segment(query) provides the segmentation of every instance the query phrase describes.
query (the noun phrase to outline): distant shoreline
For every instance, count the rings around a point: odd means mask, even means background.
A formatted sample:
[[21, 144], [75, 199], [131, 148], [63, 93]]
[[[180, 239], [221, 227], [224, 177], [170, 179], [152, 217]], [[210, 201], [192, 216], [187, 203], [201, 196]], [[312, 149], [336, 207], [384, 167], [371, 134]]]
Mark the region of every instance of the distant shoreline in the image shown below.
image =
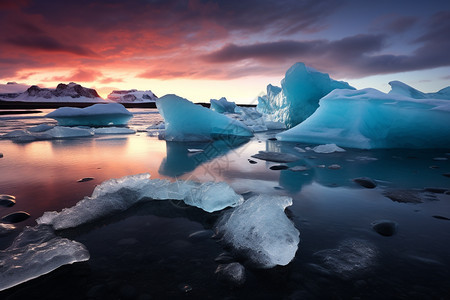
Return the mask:
[[[34, 102], [12, 101], [6, 101], [0, 100], [0, 110], [3, 109], [54, 109], [62, 107], [77, 107], [82, 108], [90, 106], [96, 104], [107, 104], [104, 102]], [[148, 102], [146, 103], [119, 103], [128, 108], [156, 108], [156, 102]], [[238, 104], [238, 106], [249, 107], [254, 107], [257, 105], [249, 104]], [[210, 107], [210, 103], [195, 103], [206, 107]], [[114, 103], [113, 101], [108, 103]]]

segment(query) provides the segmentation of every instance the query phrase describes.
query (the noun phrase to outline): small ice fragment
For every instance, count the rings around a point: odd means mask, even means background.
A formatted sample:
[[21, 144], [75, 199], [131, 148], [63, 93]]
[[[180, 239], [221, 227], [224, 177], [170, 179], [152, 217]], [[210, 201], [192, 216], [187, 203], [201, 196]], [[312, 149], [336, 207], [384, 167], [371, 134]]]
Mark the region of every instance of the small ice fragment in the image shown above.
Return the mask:
[[328, 153], [341, 152], [345, 152], [346, 150], [337, 146], [336, 144], [326, 144], [324, 145], [320, 145], [313, 148], [312, 150], [317, 153]]
[[48, 273], [63, 265], [70, 264], [77, 262], [89, 260], [89, 253], [83, 244], [64, 238], [59, 237], [54, 234], [52, 229], [48, 226], [39, 225], [34, 227], [26, 227], [14, 241], [10, 247], [4, 250], [0, 250], [0, 266], [2, 271], [0, 273], [0, 291], [4, 290], [37, 277]]
[[294, 155], [286, 153], [275, 152], [265, 151], [259, 151], [259, 153], [251, 156], [251, 157], [256, 158], [263, 160], [275, 162], [286, 163], [296, 161], [300, 159], [300, 158]]
[[218, 232], [223, 235], [223, 240], [230, 245], [236, 250], [245, 254], [251, 262], [262, 268], [269, 268], [279, 265], [287, 265], [294, 257], [298, 247], [299, 240], [299, 233], [292, 222], [287, 217], [284, 211], [286, 207], [292, 205], [292, 199], [288, 197], [278, 196], [259, 195], [249, 199], [229, 213], [224, 215], [219, 221], [216, 227]]
[[94, 129], [94, 133], [99, 135], [116, 134], [132, 134], [136, 133], [136, 131], [132, 129], [123, 127], [103, 127], [101, 128], [96, 128]]
[[204, 149], [189, 148], [186, 150], [190, 153], [199, 153], [204, 151]]
[[305, 153], [306, 151], [306, 150], [300, 147], [294, 147], [294, 149], [301, 153]]
[[341, 166], [337, 164], [331, 164], [333, 165], [329, 165], [328, 168], [329, 169], [335, 170], [340, 169], [341, 169]]
[[310, 168], [305, 166], [293, 166], [295, 167], [290, 167], [289, 170], [296, 172], [300, 172], [310, 170]]
[[449, 159], [445, 157], [436, 157], [432, 159], [435, 161], [446, 161]]
[[246, 279], [244, 266], [239, 263], [235, 262], [231, 262], [233, 263], [225, 264], [220, 264], [217, 268], [215, 272], [215, 274], [217, 274], [219, 280], [233, 285], [236, 286], [240, 286], [244, 284]]

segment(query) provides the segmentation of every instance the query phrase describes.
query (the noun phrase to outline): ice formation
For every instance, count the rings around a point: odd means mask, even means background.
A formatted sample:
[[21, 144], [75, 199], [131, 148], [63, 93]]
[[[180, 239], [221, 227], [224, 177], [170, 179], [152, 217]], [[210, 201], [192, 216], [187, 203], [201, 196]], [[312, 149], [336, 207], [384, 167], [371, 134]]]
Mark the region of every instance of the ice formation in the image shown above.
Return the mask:
[[234, 113], [235, 111], [236, 106], [235, 102], [230, 102], [224, 97], [223, 97], [218, 100], [214, 99], [211, 99], [210, 102], [210, 109], [219, 113]]
[[201, 183], [190, 181], [179, 181], [171, 182], [167, 180], [160, 180], [158, 179], [150, 180], [150, 174], [138, 174], [115, 179], [108, 180], [97, 186], [94, 190], [92, 196], [86, 197], [71, 208], [66, 208], [59, 212], [45, 212], [41, 217], [36, 220], [38, 224], [43, 224], [52, 225], [56, 230], [75, 227], [118, 212], [124, 211], [140, 201], [153, 200], [183, 200], [186, 204], [198, 207], [208, 212], [212, 212], [224, 209], [226, 207], [240, 205], [243, 201], [242, 196], [236, 194], [232, 188], [227, 184], [223, 182], [216, 183], [212, 182]]
[[110, 93], [107, 98], [112, 101], [120, 103], [141, 103], [154, 102], [158, 98], [157, 97], [153, 92], [149, 90], [145, 91], [139, 91], [135, 89], [130, 89], [132, 90], [115, 90]]
[[319, 153], [329, 153], [340, 152], [344, 152], [346, 151], [342, 148], [334, 144], [327, 144], [323, 145], [320, 145], [313, 148], [312, 149], [314, 152]]
[[320, 72], [301, 63], [296, 63], [286, 72], [285, 77], [281, 82], [281, 88], [270, 85], [267, 86], [267, 95], [259, 97], [257, 109], [273, 121], [283, 122], [288, 128], [292, 127], [300, 123], [309, 117], [319, 107], [319, 100], [330, 92], [335, 89], [354, 89], [348, 83], [334, 80], [330, 78], [328, 74]]
[[365, 149], [380, 148], [450, 148], [450, 101], [435, 99], [416, 99], [390, 94], [386, 94], [374, 89], [352, 90], [339, 89], [332, 92], [320, 100], [320, 108], [304, 122], [284, 132], [277, 134], [277, 138], [282, 141], [290, 141], [321, 144], [326, 143], [333, 143], [340, 146]]
[[299, 242], [299, 233], [292, 222], [287, 217], [284, 211], [286, 207], [292, 205], [292, 198], [281, 196], [274, 196], [260, 195], [252, 197], [236, 208], [230, 213], [224, 215], [218, 223], [217, 228], [218, 232], [223, 235], [223, 240], [237, 250], [246, 253], [249, 259], [259, 267], [268, 268], [278, 265], [287, 265], [295, 256]]
[[[28, 130], [15, 130], [1, 136], [1, 138], [6, 139], [11, 139], [17, 142], [29, 142], [43, 140], [62, 139], [80, 137], [90, 137], [94, 135], [94, 131], [90, 129], [71, 127], [57, 126], [43, 127], [36, 129], [37, 126], [31, 128]], [[39, 131], [47, 128], [50, 128], [44, 131]]]
[[54, 234], [52, 229], [48, 226], [43, 225], [39, 225], [34, 227], [26, 227], [22, 233], [16, 238], [10, 247], [4, 250], [0, 250], [0, 291], [4, 290], [24, 282], [48, 273], [63, 265], [89, 260], [89, 253], [83, 244], [64, 238], [59, 237]]
[[167, 95], [156, 100], [156, 104], [160, 113], [163, 117], [165, 121], [165, 139], [169, 141], [204, 141], [222, 137], [240, 136], [245, 137], [249, 137], [253, 136], [252, 131], [246, 126], [240, 122], [211, 110], [195, 104], [187, 100], [175, 95]]
[[46, 115], [46, 117], [55, 119], [60, 126], [97, 126], [120, 125], [126, 124], [133, 115], [122, 105], [118, 103], [111, 103], [107, 104], [97, 104], [84, 108], [62, 107]]
[[440, 90], [435, 93], [425, 93], [418, 90], [402, 82], [398, 81], [392, 81], [388, 83], [391, 87], [391, 91], [389, 91], [389, 95], [398, 95], [418, 99], [445, 99], [450, 100], [450, 86]]

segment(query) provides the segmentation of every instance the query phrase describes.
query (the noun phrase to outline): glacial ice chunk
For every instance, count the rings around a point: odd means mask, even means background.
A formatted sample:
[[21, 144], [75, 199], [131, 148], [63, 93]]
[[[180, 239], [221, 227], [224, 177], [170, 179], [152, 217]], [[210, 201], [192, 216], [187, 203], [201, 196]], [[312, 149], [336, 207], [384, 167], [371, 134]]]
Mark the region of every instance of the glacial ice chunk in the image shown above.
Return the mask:
[[164, 117], [166, 127], [165, 134], [165, 139], [169, 141], [203, 141], [210, 140], [221, 137], [229, 137], [234, 136], [249, 137], [253, 136], [252, 131], [246, 126], [240, 122], [211, 110], [195, 104], [187, 100], [175, 95], [167, 95], [156, 100], [156, 104], [160, 113]]
[[398, 95], [418, 99], [445, 99], [450, 100], [450, 86], [440, 90], [434, 93], [425, 93], [418, 90], [402, 82], [398, 81], [392, 81], [388, 84], [392, 87], [388, 94], [393, 95]]
[[72, 207], [64, 209], [60, 212], [53, 211], [44, 213], [41, 217], [36, 220], [38, 224], [43, 224], [52, 225], [57, 230], [76, 227], [119, 212], [125, 211], [133, 205], [142, 201], [155, 200], [183, 200], [186, 204], [198, 207], [208, 212], [212, 212], [224, 209], [229, 206], [233, 207], [239, 205], [243, 202], [243, 197], [235, 193], [233, 189], [227, 184], [223, 182], [210, 182], [202, 183], [191, 181], [179, 181], [171, 182], [167, 180], [154, 179], [150, 180], [150, 174], [146, 173], [136, 175], [126, 176], [119, 179], [111, 179], [104, 182], [97, 186], [94, 190], [92, 196], [85, 198]]
[[274, 121], [283, 122], [288, 128], [293, 127], [308, 118], [319, 107], [319, 100], [330, 92], [335, 89], [354, 89], [348, 83], [331, 79], [328, 74], [320, 72], [299, 62], [290, 67], [286, 73], [284, 78], [281, 82], [281, 89], [270, 85], [267, 86], [267, 95], [258, 98], [257, 110], [264, 113], [269, 120]]
[[2, 138], [7, 139], [11, 139], [17, 142], [29, 142], [43, 140], [62, 139], [80, 137], [90, 137], [94, 135], [94, 132], [90, 129], [79, 128], [59, 126], [51, 126], [49, 130], [43, 131], [39, 131], [45, 129], [43, 127], [37, 131], [21, 130], [15, 130], [1, 136]]
[[284, 196], [276, 196], [260, 195], [249, 198], [241, 205], [233, 209], [231, 213], [224, 215], [219, 221], [217, 225], [218, 232], [223, 235], [223, 240], [227, 243], [233, 246], [235, 250], [246, 253], [251, 261], [258, 266], [265, 268], [269, 268], [279, 265], [287, 265], [295, 256], [300, 239], [299, 232], [291, 221], [287, 217], [284, 211], [286, 207], [292, 205], [292, 199]]
[[340, 152], [344, 152], [346, 151], [342, 148], [334, 144], [323, 144], [325, 145], [320, 145], [313, 148], [312, 149], [314, 152], [319, 153], [329, 153]]
[[224, 97], [223, 97], [218, 100], [214, 99], [210, 99], [210, 109], [219, 113], [234, 113], [235, 111], [236, 106], [235, 102], [226, 101], [228, 100]]
[[352, 90], [339, 89], [332, 92], [320, 100], [320, 106], [315, 113], [302, 123], [291, 129], [276, 135], [279, 140], [320, 144], [331, 143], [344, 147], [368, 149], [377, 148], [450, 148], [450, 101], [435, 99], [416, 99], [390, 94], [386, 94], [374, 89]]
[[52, 112], [46, 115], [46, 117], [55, 119], [60, 126], [97, 126], [120, 125], [126, 124], [133, 115], [121, 104], [117, 103], [111, 103], [107, 104], [97, 104], [84, 108], [65, 107], [59, 108]]
[[50, 226], [40, 225], [34, 227], [26, 227], [14, 241], [10, 247], [4, 250], [0, 250], [0, 291], [4, 290], [37, 277], [48, 273], [63, 265], [89, 260], [90, 254], [84, 245], [78, 242], [56, 236]]

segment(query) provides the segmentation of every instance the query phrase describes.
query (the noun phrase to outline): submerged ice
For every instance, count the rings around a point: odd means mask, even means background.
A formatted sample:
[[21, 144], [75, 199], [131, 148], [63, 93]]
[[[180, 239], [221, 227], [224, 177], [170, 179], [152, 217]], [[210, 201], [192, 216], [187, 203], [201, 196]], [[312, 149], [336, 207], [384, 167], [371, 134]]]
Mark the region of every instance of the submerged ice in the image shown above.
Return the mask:
[[127, 176], [117, 179], [111, 179], [104, 182], [94, 189], [92, 196], [85, 198], [72, 207], [64, 209], [60, 212], [53, 211], [44, 213], [41, 217], [36, 220], [38, 224], [44, 224], [51, 225], [57, 230], [75, 227], [83, 224], [88, 223], [109, 215], [124, 211], [139, 202], [149, 200], [183, 200], [186, 204], [200, 208], [208, 212], [218, 211], [230, 206], [233, 207], [241, 204], [243, 200], [242, 196], [236, 194], [232, 188], [227, 184], [223, 182], [210, 182], [202, 183], [190, 181], [177, 181], [173, 182], [158, 179], [150, 180], [150, 174], [142, 174]]
[[348, 83], [334, 80], [330, 78], [328, 74], [320, 72], [302, 63], [296, 63], [287, 71], [285, 77], [281, 82], [281, 88], [270, 85], [267, 86], [267, 94], [258, 98], [258, 103], [257, 107], [258, 111], [264, 113], [266, 117], [273, 121], [283, 122], [288, 128], [297, 125], [309, 117], [319, 107], [319, 100], [330, 92], [335, 89], [354, 89]]
[[379, 148], [443, 148], [450, 147], [450, 101], [438, 99], [417, 99], [391, 94], [386, 94], [374, 89], [352, 90], [339, 89], [332, 92], [320, 100], [320, 106], [315, 113], [299, 125], [284, 132], [277, 134], [277, 138], [282, 141], [291, 141], [320, 144], [325, 143], [332, 143], [344, 147], [368, 149]]
[[117, 103], [111, 103], [107, 104], [95, 104], [86, 108], [64, 107], [59, 108], [52, 112], [46, 115], [46, 117], [55, 119], [60, 126], [97, 126], [120, 125], [125, 125], [133, 115], [121, 104]]
[[260, 267], [269, 268], [279, 265], [287, 265], [295, 256], [299, 242], [299, 232], [288, 218], [284, 212], [285, 208], [292, 205], [292, 199], [284, 196], [276, 196], [261, 195], [252, 197], [236, 208], [230, 213], [224, 215], [217, 225], [217, 231], [223, 235], [223, 240], [232, 246], [236, 251], [246, 253], [251, 262]]
[[88, 260], [90, 255], [88, 251], [83, 244], [69, 239], [56, 236], [53, 231], [49, 226], [41, 225], [34, 227], [27, 227], [14, 241], [11, 246], [4, 250], [0, 250], [0, 291], [4, 290], [16, 285], [48, 273], [64, 265]]
[[173, 95], [167, 95], [156, 100], [156, 104], [160, 113], [165, 121], [165, 139], [169, 141], [203, 141], [215, 139], [221, 137], [229, 137], [233, 136], [248, 137], [254, 136], [252, 131], [245, 125], [239, 121], [233, 119], [214, 111], [195, 104], [183, 98]]

